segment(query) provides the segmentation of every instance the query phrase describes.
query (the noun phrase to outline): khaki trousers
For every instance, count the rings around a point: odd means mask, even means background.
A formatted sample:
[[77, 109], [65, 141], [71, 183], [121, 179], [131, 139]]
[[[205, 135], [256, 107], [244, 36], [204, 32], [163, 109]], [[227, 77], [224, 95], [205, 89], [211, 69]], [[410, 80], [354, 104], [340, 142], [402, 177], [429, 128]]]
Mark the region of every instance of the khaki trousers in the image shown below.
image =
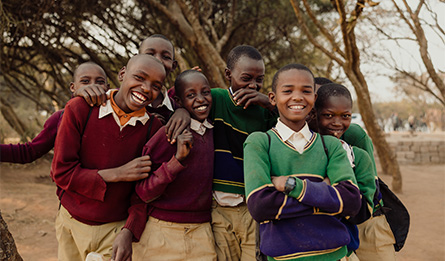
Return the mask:
[[221, 206], [214, 200], [212, 207], [212, 225], [213, 233], [215, 238], [217, 255], [219, 260], [229, 261], [232, 260], [250, 261], [255, 259], [256, 246], [255, 241], [255, 236], [257, 225], [250, 214], [245, 203], [235, 207], [225, 207]]
[[177, 223], [160, 220], [153, 217], [149, 217], [147, 224], [139, 242], [133, 244], [133, 254], [132, 259], [136, 261], [160, 260], [164, 261], [173, 260], [196, 260], [209, 261], [216, 260], [215, 244], [210, 223]]
[[58, 261], [84, 261], [89, 252], [94, 252], [102, 254], [106, 260], [110, 260], [112, 253], [112, 246], [115, 238], [125, 224], [125, 220], [121, 221], [108, 223], [94, 226], [85, 224], [74, 219], [62, 205], [56, 219], [55, 225], [56, 231], [56, 235], [58, 242]]
[[393, 245], [395, 241], [393, 234], [387, 221], [385, 215], [379, 215], [381, 216], [373, 217], [358, 226], [359, 231], [360, 247], [356, 250], [356, 254], [360, 261], [372, 261], [376, 260], [387, 261], [395, 261], [395, 250]]

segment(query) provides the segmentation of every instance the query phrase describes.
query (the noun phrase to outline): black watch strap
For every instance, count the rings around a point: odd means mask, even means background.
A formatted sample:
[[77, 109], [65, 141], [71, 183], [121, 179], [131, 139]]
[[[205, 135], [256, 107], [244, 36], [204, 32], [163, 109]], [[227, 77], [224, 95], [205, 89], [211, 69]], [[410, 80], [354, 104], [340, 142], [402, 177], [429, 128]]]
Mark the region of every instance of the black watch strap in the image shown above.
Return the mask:
[[289, 195], [289, 194], [296, 186], [296, 178], [291, 176], [290, 178], [289, 176], [287, 180], [286, 180], [284, 193], [287, 195]]

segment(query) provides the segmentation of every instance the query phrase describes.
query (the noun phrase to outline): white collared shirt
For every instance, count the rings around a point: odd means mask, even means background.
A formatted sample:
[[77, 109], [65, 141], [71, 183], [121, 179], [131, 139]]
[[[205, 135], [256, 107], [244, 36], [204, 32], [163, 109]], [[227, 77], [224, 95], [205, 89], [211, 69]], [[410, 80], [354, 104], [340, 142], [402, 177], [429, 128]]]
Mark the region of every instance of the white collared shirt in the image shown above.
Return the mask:
[[191, 118], [190, 128], [200, 135], [203, 136], [205, 133], [206, 129], [210, 129], [213, 128], [213, 125], [205, 119], [202, 123], [198, 121], [195, 119]]
[[[173, 106], [170, 99], [168, 95], [167, 89], [164, 87], [163, 86], [161, 93], [158, 95], [163, 95], [164, 99], [163, 99], [162, 103], [161, 103], [156, 107], [158, 108], [162, 106], [166, 106], [169, 110], [173, 112], [174, 111]], [[152, 107], [153, 107], [153, 105], [151, 103], [147, 106]]]
[[278, 120], [275, 129], [276, 129], [283, 140], [288, 142], [293, 145], [293, 146], [301, 155], [304, 151], [304, 149], [307, 143], [310, 141], [313, 134], [310, 130], [307, 123], [306, 122], [302, 129], [298, 132], [296, 132], [283, 123], [279, 118]]
[[[116, 122], [120, 128], [121, 132], [123, 128], [128, 125], [135, 126], [137, 122], [138, 121], [139, 121], [144, 125], [149, 119], [149, 115], [145, 112], [146, 113], [142, 116], [132, 117], [131, 118], [125, 125], [121, 126], [119, 118], [112, 108], [111, 101], [112, 100], [108, 99], [105, 105], [100, 106], [99, 110], [99, 114], [98, 118], [100, 119], [110, 114], [112, 114]], [[106, 94], [110, 94], [112, 90], [108, 90]]]

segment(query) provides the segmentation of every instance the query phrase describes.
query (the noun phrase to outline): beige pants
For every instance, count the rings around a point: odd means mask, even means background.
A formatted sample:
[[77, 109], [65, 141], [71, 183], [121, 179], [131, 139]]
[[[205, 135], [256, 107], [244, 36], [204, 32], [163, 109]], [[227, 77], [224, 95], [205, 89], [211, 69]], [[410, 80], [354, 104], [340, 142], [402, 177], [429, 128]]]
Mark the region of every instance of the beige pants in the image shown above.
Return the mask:
[[240, 261], [255, 260], [255, 252], [256, 248], [255, 243], [256, 222], [252, 218], [247, 208], [246, 203], [236, 207], [225, 207], [218, 205], [214, 200], [212, 207], [212, 227], [216, 245], [216, 249], [218, 260], [230, 261], [231, 260], [242, 260]]
[[101, 225], [93, 226], [85, 224], [74, 219], [62, 205], [55, 222], [56, 234], [58, 242], [58, 260], [63, 261], [84, 261], [89, 252], [96, 252], [102, 254], [108, 261], [111, 257], [112, 253], [112, 246], [115, 238], [125, 224], [125, 220], [117, 222], [108, 223]]
[[385, 216], [381, 214], [380, 216], [374, 217], [359, 225], [358, 224], [359, 233], [360, 245], [356, 252], [357, 257], [362, 261], [372, 261], [376, 260], [387, 261], [392, 261], [396, 260], [395, 255], [395, 250], [393, 245], [395, 241], [394, 237]]
[[164, 221], [151, 217], [150, 216], [139, 243], [133, 243], [133, 254], [132, 259], [136, 261], [160, 260], [164, 261], [171, 260], [196, 260], [209, 261], [216, 260], [215, 244], [210, 223], [176, 223]]

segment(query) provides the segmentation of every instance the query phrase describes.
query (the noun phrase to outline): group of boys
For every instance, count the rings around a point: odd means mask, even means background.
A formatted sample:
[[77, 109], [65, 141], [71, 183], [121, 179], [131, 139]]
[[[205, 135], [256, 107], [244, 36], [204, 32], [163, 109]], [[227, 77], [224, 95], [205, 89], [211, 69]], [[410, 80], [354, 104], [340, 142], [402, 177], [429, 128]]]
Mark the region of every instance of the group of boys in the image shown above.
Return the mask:
[[[91, 251], [116, 260], [189, 260], [254, 260], [266, 257], [270, 260], [339, 260], [358, 248], [349, 245], [358, 234], [353, 216], [362, 211], [372, 212], [361, 223], [373, 218], [376, 174], [369, 137], [353, 127], [336, 130], [334, 136], [341, 132], [346, 142], [369, 149], [371, 163], [362, 174], [355, 173], [352, 164], [366, 166], [358, 161], [350, 161], [351, 155], [339, 140], [306, 123], [316, 100], [314, 76], [307, 67], [297, 64], [286, 65], [275, 74], [269, 97], [259, 92], [265, 76], [265, 66], [261, 55], [255, 48], [245, 45], [234, 47], [227, 57], [226, 79], [231, 83], [229, 89], [211, 88], [204, 74], [196, 70], [186, 70], [177, 77], [174, 86], [176, 94], [173, 101], [162, 87], [165, 77], [176, 68], [173, 45], [164, 35], [154, 35], [142, 41], [139, 51], [117, 75], [121, 84], [119, 90], [108, 90], [104, 69], [93, 63], [81, 64], [75, 72], [70, 89], [77, 97], [70, 100], [63, 111], [55, 114], [45, 123], [44, 131], [31, 142], [23, 145], [1, 145], [1, 161], [27, 163], [48, 152], [54, 145], [54, 156], [51, 172], [61, 204], [56, 222], [56, 233], [59, 244], [58, 260], [84, 260]], [[319, 113], [316, 121], [326, 115]], [[360, 233], [360, 239], [369, 237]]]

